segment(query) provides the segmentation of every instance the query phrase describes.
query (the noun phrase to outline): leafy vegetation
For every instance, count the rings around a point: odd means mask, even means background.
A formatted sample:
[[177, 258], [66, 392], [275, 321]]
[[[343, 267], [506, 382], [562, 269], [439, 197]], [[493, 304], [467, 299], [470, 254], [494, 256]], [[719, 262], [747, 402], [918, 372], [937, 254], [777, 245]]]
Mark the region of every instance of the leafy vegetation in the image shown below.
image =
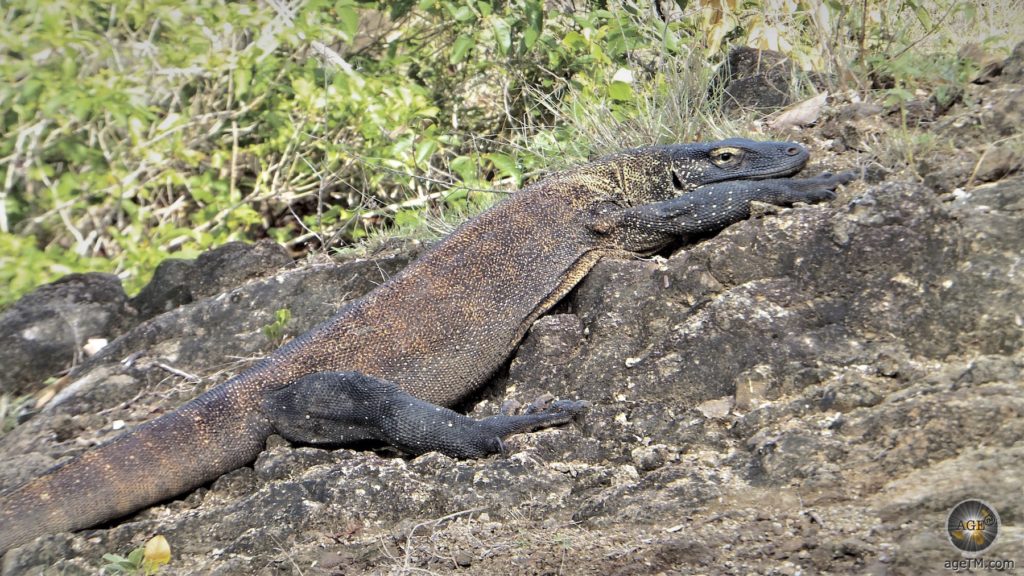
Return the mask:
[[157, 264], [171, 253], [184, 258], [229, 240], [271, 237], [298, 253], [357, 242], [378, 229], [424, 229], [440, 214], [450, 221], [479, 210], [551, 169], [615, 148], [644, 143], [719, 136], [739, 130], [722, 117], [711, 83], [730, 44], [782, 50], [802, 67], [839, 72], [836, 83], [859, 90], [883, 89], [898, 103], [921, 82], [950, 95], [967, 76], [961, 60], [928, 58], [929, 51], [954, 43], [960, 30], [1006, 25], [997, 1], [976, 9], [973, 3], [938, 0], [868, 0], [861, 2], [795, 0], [595, 3], [589, 10], [546, 10], [544, 1], [425, 0], [378, 3], [353, 0], [251, 3], [114, 0], [109, 2], [13, 0], [4, 4], [0, 41], [0, 279], [8, 288], [0, 297], [0, 307], [39, 284], [73, 271], [117, 270], [130, 292], [141, 287]]
[[285, 329], [287, 324], [292, 318], [291, 312], [288, 308], [278, 309], [275, 313], [275, 320], [271, 323], [263, 327], [263, 332], [267, 339], [276, 345], [280, 345], [283, 341], [285, 336]]
[[162, 566], [170, 562], [171, 552], [169, 544], [165, 537], [160, 534], [149, 539], [144, 546], [137, 547], [126, 556], [108, 553], [103, 555], [103, 559], [107, 564], [103, 566], [103, 573], [140, 575], [149, 576], [156, 574]]
[[0, 437], [15, 428], [18, 424], [18, 417], [22, 410], [32, 405], [35, 400], [34, 396], [30, 394], [15, 396], [9, 393], [0, 394]]

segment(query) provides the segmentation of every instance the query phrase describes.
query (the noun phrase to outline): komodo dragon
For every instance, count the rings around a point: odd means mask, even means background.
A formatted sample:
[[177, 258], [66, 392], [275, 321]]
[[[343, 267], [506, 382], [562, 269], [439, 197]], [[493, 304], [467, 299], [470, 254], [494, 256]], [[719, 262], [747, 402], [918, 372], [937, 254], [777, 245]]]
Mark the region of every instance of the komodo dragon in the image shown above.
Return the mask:
[[562, 400], [539, 412], [474, 420], [447, 409], [479, 387], [508, 359], [535, 319], [557, 303], [604, 256], [649, 253], [680, 237], [710, 233], [747, 217], [751, 200], [783, 205], [832, 199], [836, 185], [851, 177], [828, 174], [806, 179], [787, 179], [805, 166], [810, 153], [797, 143], [729, 139], [710, 143], [645, 147], [617, 153], [553, 176], [526, 188], [464, 224], [393, 278], [245, 371], [166, 415], [144, 424], [0, 496], [0, 554], [49, 533], [87, 528], [185, 492], [253, 461], [274, 432], [294, 442], [339, 444], [368, 439], [384, 441], [414, 455], [433, 450], [466, 459], [501, 451], [507, 435], [568, 422], [586, 406], [584, 402]]

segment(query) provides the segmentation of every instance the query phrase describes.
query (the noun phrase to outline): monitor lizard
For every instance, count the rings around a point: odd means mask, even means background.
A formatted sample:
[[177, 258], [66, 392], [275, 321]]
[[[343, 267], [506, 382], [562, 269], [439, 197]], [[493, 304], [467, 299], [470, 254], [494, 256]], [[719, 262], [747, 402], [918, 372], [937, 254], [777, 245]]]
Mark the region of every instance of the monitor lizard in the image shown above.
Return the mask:
[[518, 192], [462, 225], [393, 278], [243, 372], [167, 414], [139, 426], [0, 496], [0, 554], [44, 534], [81, 529], [117, 518], [202, 485], [231, 470], [252, 463], [273, 433], [295, 442], [335, 445], [365, 439], [384, 441], [414, 455], [434, 450], [459, 458], [479, 457], [504, 450], [502, 439], [510, 434], [566, 423], [587, 407], [585, 401], [561, 400], [532, 413], [473, 419], [447, 409], [483, 385], [509, 357], [535, 320], [568, 293], [602, 257], [651, 253], [682, 237], [711, 233], [748, 216], [752, 200], [778, 205], [833, 199], [835, 186], [852, 178], [846, 174], [793, 179], [810, 158], [807, 149], [792, 142], [759, 142], [735, 138], [716, 142], [645, 147], [623, 151], [554, 175]]

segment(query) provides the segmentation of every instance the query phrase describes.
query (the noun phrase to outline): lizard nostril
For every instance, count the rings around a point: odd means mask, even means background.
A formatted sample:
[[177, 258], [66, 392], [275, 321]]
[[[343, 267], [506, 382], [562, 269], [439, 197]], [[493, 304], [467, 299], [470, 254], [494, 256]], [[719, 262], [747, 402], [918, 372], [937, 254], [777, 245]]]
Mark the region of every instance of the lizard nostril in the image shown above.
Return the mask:
[[789, 146], [785, 151], [786, 154], [790, 156], [794, 156], [800, 153], [800, 147], [796, 146]]

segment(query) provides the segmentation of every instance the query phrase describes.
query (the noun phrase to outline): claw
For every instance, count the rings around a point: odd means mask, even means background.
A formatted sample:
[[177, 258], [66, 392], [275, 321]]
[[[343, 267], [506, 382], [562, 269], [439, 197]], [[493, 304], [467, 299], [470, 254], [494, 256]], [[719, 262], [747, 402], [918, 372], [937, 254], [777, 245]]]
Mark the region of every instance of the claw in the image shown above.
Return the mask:
[[509, 449], [507, 443], [503, 441], [500, 437], [494, 439], [496, 444], [496, 449], [491, 452], [494, 453], [499, 453], [503, 456], [507, 456], [509, 453]]
[[842, 184], [846, 184], [855, 180], [859, 178], [859, 174], [852, 172], [844, 172], [835, 176], [836, 180]]
[[590, 402], [582, 400], [573, 400], [563, 399], [555, 402], [548, 408], [547, 412], [562, 412], [577, 415], [587, 410], [592, 404]]
[[550, 393], [545, 393], [530, 403], [524, 413], [527, 414], [532, 414], [546, 411], [549, 405], [555, 397]]

